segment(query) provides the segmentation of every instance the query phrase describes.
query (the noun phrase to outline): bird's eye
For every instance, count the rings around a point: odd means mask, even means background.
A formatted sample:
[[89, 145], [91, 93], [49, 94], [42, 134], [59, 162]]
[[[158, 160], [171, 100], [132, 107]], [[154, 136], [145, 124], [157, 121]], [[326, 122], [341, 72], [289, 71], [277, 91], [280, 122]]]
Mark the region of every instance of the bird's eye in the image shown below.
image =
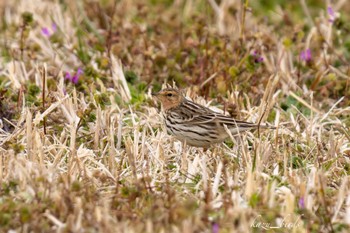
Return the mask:
[[172, 93], [168, 93], [167, 96], [170, 97], [174, 95]]

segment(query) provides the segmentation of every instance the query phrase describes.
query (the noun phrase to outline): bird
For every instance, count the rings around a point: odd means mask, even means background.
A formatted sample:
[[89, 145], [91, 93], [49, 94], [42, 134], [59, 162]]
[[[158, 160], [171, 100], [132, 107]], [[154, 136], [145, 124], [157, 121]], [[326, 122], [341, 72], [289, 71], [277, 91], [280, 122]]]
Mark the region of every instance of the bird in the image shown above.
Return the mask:
[[162, 112], [167, 132], [179, 140], [186, 143], [186, 145], [197, 147], [201, 147], [206, 149], [210, 147], [211, 145], [223, 142], [230, 136], [226, 129], [228, 129], [233, 136], [245, 131], [261, 128], [269, 128], [273, 129], [276, 127], [265, 125], [261, 125], [243, 121], [236, 120], [231, 117], [214, 111], [206, 107], [196, 103], [186, 98], [179, 89], [171, 88], [166, 88], [156, 93], [152, 93], [152, 96], [161, 103]]

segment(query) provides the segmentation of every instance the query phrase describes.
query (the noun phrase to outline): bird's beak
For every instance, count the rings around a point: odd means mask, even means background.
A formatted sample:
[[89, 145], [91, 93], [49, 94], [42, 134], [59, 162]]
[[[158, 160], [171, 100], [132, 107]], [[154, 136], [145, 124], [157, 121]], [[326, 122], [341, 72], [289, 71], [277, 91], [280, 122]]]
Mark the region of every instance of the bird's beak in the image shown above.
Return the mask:
[[158, 94], [159, 93], [151, 93], [152, 96], [156, 97]]

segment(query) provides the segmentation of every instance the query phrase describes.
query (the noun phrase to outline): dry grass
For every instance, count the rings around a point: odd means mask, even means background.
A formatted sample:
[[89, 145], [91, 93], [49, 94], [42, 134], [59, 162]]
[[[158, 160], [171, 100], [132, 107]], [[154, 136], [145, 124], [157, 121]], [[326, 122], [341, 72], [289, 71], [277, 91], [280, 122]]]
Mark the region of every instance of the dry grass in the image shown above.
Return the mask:
[[[331, 23], [325, 2], [309, 6], [305, 2], [276, 4], [271, 11], [256, 3], [223, 0], [219, 1], [146, 1], [70, 1], [17, 0], [1, 2], [0, 59], [0, 232], [98, 232], [348, 232], [350, 221], [349, 158], [350, 154], [349, 59], [350, 37], [346, 35], [350, 28], [342, 23], [347, 22], [350, 9], [346, 1], [339, 0], [332, 5], [336, 17]], [[187, 97], [216, 109], [223, 109], [238, 118], [253, 122], [268, 121], [278, 128], [239, 135], [226, 143], [214, 147], [207, 151], [197, 148], [182, 148], [181, 143], [166, 134], [156, 104], [151, 97], [151, 91], [173, 81], [182, 87], [187, 87]], [[84, 70], [77, 84], [65, 79], [67, 71], [73, 76], [79, 68]], [[309, 48], [313, 51], [311, 61], [301, 61], [299, 54]]]

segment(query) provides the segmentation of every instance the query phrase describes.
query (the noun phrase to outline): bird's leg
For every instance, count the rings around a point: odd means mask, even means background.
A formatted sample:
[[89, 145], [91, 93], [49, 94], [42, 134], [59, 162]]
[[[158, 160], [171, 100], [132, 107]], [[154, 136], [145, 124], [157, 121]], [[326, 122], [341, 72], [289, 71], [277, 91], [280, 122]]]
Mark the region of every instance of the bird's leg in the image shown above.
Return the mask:
[[[214, 157], [215, 153], [215, 151], [216, 147], [214, 146], [211, 150], [208, 156], [210, 160], [212, 157]], [[203, 153], [206, 153], [209, 149], [209, 147], [205, 147], [204, 149], [203, 147]]]
[[[217, 154], [217, 145], [212, 146], [211, 148], [207, 147], [209, 148], [203, 148], [203, 153], [206, 157], [207, 155], [208, 163], [211, 164], [210, 161], [214, 160], [212, 159], [216, 160]], [[208, 151], [209, 149], [209, 153], [205, 153]]]
[[181, 170], [185, 173], [183, 174], [187, 174], [188, 167], [187, 154], [187, 143], [188, 142], [184, 141], [182, 143], [182, 149], [181, 164]]
[[234, 135], [234, 139], [233, 142], [234, 146], [238, 147], [243, 144], [243, 141], [241, 135], [236, 135], [235, 137]]

